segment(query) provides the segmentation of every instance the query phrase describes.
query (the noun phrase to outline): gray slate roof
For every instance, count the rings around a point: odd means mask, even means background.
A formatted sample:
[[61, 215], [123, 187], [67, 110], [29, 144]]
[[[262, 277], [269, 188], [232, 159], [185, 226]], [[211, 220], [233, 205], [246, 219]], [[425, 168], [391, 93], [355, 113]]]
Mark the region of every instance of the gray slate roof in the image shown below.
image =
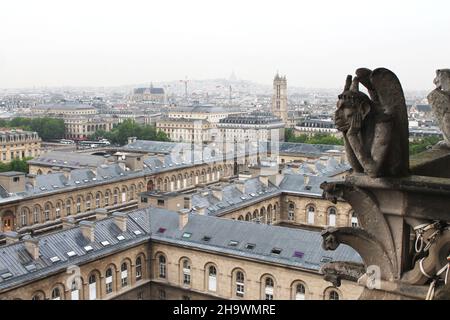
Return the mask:
[[280, 154], [304, 154], [319, 155], [327, 153], [325, 152], [335, 151], [344, 152], [344, 146], [324, 145], [316, 145], [300, 143], [281, 142], [280, 145], [280, 151], [279, 149]]
[[104, 157], [86, 154], [56, 151], [51, 151], [40, 156], [27, 162], [30, 164], [65, 167], [72, 168], [79, 168], [88, 166], [91, 167], [95, 167], [100, 165], [106, 163], [106, 159]]

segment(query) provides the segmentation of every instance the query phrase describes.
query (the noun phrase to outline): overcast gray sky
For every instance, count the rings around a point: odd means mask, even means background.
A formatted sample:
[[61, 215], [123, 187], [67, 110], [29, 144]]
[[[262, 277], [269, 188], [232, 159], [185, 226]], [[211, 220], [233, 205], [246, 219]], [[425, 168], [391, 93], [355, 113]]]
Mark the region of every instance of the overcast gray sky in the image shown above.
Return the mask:
[[60, 0], [3, 0], [0, 5], [0, 87], [82, 85], [103, 86], [183, 79], [187, 76], [193, 79], [221, 78], [229, 76], [233, 69], [239, 78], [264, 83], [270, 83], [276, 70], [287, 75], [290, 86], [341, 88], [346, 74], [361, 66], [375, 67], [384, 65], [397, 73], [406, 89], [430, 89], [436, 68], [450, 67], [450, 0], [380, 0], [376, 1], [350, 0], [295, 1], [281, 0], [262, 1], [236, 0], [179, 0], [140, 1]]

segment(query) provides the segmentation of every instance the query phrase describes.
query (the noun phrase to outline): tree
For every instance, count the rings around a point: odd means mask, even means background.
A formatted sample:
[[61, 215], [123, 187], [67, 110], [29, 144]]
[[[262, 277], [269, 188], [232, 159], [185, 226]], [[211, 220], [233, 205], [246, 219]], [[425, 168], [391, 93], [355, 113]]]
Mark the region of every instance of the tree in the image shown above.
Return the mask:
[[27, 173], [28, 173], [29, 169], [27, 161], [33, 158], [27, 158], [21, 159], [15, 158], [17, 159], [13, 159], [10, 163], [0, 163], [0, 172], [17, 171]]
[[300, 143], [326, 145], [343, 145], [344, 143], [343, 138], [336, 138], [335, 136], [328, 134], [322, 134], [322, 133], [309, 136], [310, 135], [302, 134], [295, 137], [293, 129], [290, 128], [285, 130], [285, 141], [287, 142]]
[[8, 121], [3, 120], [0, 123], [1, 127], [14, 128], [19, 128], [28, 131], [33, 131], [37, 132], [40, 138], [45, 141], [55, 139], [60, 139], [64, 137], [65, 131], [64, 120], [60, 119], [56, 119], [47, 117], [39, 118], [28, 118], [18, 117]]
[[410, 155], [414, 155], [425, 151], [438, 143], [441, 139], [440, 137], [426, 137], [424, 138], [416, 139], [411, 142], [410, 141], [409, 147]]

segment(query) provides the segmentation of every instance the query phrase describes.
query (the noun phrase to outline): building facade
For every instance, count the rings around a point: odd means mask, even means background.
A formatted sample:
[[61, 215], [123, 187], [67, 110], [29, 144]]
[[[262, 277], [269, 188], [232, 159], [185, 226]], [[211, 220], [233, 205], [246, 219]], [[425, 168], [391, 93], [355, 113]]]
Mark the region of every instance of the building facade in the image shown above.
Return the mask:
[[37, 157], [41, 152], [41, 140], [36, 132], [31, 132], [25, 131], [18, 129], [5, 129], [0, 131], [0, 156], [1, 154], [0, 162], [8, 163], [15, 159], [22, 159], [32, 157]]

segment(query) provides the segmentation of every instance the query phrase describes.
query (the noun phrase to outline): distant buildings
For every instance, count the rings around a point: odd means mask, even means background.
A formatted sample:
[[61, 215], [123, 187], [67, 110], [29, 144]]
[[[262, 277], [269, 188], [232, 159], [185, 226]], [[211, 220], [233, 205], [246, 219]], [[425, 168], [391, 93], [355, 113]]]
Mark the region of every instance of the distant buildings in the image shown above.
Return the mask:
[[162, 88], [157, 88], [152, 86], [154, 85], [152, 85], [148, 88], [137, 88], [133, 90], [133, 93], [131, 98], [133, 102], [155, 103], [161, 104], [165, 103], [166, 99], [166, 95], [164, 89]]
[[310, 136], [317, 134], [329, 134], [335, 136], [340, 136], [340, 133], [335, 127], [334, 121], [331, 119], [303, 119], [295, 126], [294, 130], [294, 134], [297, 135], [305, 134]]
[[24, 131], [19, 129], [5, 129], [0, 131], [0, 156], [1, 154], [0, 162], [8, 163], [15, 159], [22, 159], [30, 157], [35, 157], [39, 155], [41, 151], [41, 140], [37, 133], [35, 132]]
[[52, 117], [61, 118], [77, 116], [90, 116], [98, 114], [98, 109], [90, 105], [70, 102], [71, 103], [64, 103], [42, 104], [38, 105], [32, 108], [31, 111], [33, 115], [40, 116]]

